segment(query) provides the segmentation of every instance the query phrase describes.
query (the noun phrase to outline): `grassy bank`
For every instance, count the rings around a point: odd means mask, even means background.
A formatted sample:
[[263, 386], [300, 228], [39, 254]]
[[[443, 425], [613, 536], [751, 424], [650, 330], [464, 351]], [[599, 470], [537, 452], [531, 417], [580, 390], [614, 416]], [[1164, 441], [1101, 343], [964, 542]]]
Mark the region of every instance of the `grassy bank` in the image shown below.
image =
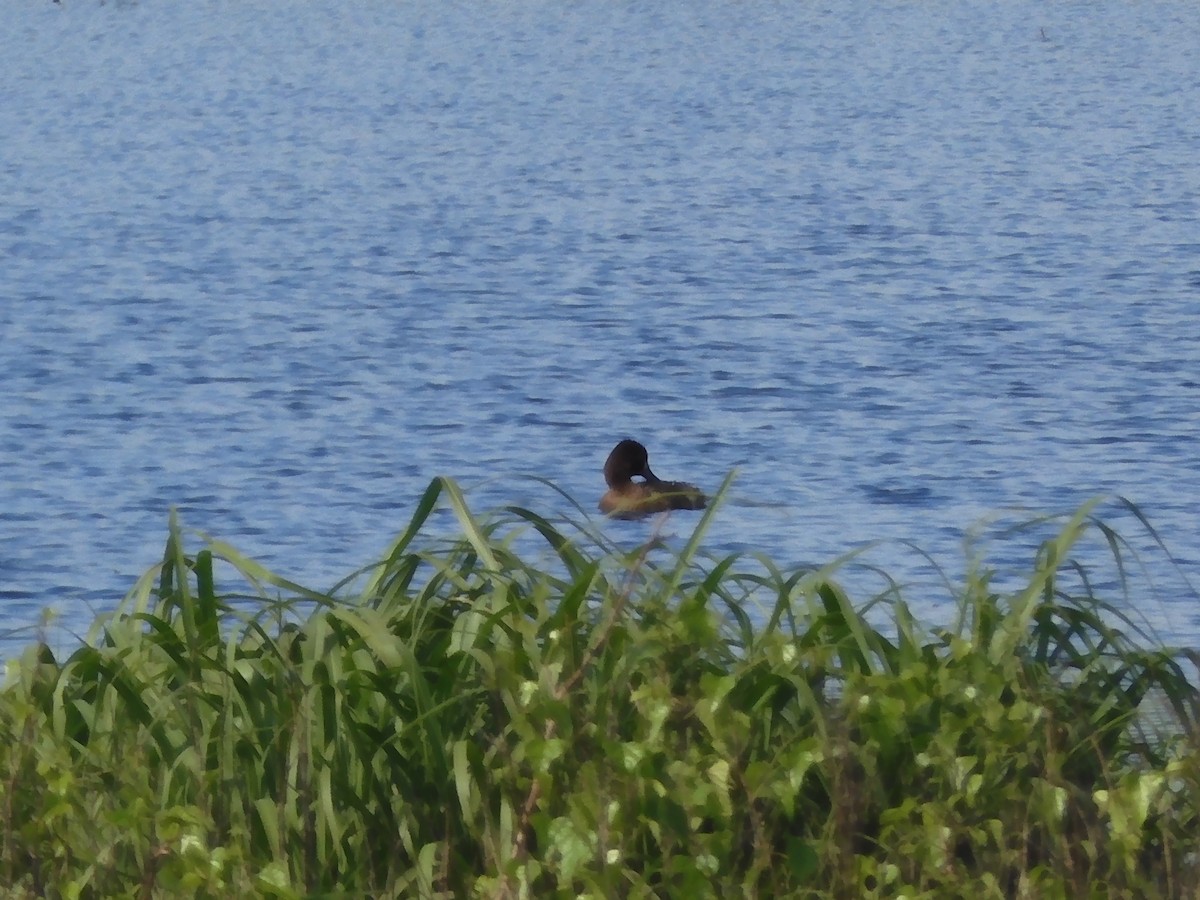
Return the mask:
[[[1089, 589], [1070, 559], [1078, 540], [1107, 533], [1084, 508], [1036, 552], [1025, 586], [1000, 595], [978, 567], [961, 588], [952, 627], [923, 627], [896, 595], [880, 599], [869, 621], [836, 582], [837, 570], [782, 571], [761, 559], [702, 560], [696, 551], [712, 510], [680, 551], [653, 540], [630, 552], [518, 508], [477, 519], [452, 483], [436, 480], [386, 558], [330, 596], [288, 582], [215, 542], [190, 551], [173, 520], [164, 558], [82, 648], [59, 660], [42, 644], [12, 662], [0, 702], [0, 881], [9, 896], [872, 897], [1200, 897], [1200, 763], [1193, 725], [1196, 696], [1177, 655], [1136, 638], [1130, 622]], [[1143, 735], [1138, 709], [1151, 690], [1176, 726], [1174, 735]], [[429, 537], [429, 515], [439, 504], [454, 511], [460, 537]], [[518, 556], [532, 533], [547, 553]]]

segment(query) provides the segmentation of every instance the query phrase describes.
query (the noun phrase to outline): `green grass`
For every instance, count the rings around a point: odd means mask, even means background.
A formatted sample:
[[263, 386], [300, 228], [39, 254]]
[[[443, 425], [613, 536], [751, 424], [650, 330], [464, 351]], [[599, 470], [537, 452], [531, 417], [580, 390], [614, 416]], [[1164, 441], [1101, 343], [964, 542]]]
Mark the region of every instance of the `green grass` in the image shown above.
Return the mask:
[[[1124, 583], [1125, 543], [1085, 506], [1040, 546], [1023, 586], [998, 593], [984, 564], [970, 566], [950, 626], [922, 626], [895, 591], [856, 605], [837, 582], [838, 566], [788, 571], [755, 557], [704, 558], [698, 548], [720, 498], [680, 549], [670, 549], [648, 525], [645, 545], [623, 551], [587, 520], [552, 522], [524, 508], [475, 517], [455, 484], [438, 478], [421, 497], [408, 527], [379, 564], [354, 574], [332, 593], [308, 591], [211, 540], [190, 551], [173, 517], [163, 560], [66, 660], [37, 643], [10, 664], [0, 702], [0, 882], [7, 897], [965, 897], [1200, 897], [1200, 757], [1195, 736], [1196, 696], [1181, 655], [1140, 636], [1120, 597], [1103, 597], [1095, 583]], [[1117, 578], [1097, 577], [1072, 562], [1080, 542], [1097, 541], [1112, 557]], [[1170, 716], [1169, 734], [1145, 734], [1139, 710], [1148, 694]], [[460, 529], [456, 538], [428, 537], [431, 513], [451, 509]]]

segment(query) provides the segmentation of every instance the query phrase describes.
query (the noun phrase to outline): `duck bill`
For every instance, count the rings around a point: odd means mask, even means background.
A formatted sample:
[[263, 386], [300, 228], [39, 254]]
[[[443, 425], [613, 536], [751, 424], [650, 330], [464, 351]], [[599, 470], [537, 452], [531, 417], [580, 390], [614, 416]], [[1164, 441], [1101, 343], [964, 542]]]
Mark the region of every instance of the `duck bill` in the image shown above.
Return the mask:
[[644, 470], [640, 473], [647, 484], [662, 484], [663, 482], [652, 472], [648, 466], [643, 469]]

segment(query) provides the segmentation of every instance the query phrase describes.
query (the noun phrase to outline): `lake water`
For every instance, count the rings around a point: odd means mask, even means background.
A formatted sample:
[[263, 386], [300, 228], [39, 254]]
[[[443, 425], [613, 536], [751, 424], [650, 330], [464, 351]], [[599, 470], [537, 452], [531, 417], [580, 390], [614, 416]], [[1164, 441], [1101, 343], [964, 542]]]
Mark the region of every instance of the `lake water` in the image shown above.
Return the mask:
[[[1097, 493], [1128, 496], [1163, 535], [1175, 562], [1114, 505], [1106, 507], [1140, 547], [1157, 599], [1136, 604], [1168, 638], [1199, 644], [1200, 520], [1200, 5], [1183, 3], [781, 2], [282, 2], [8, 2], [0, 42], [0, 583], [3, 628], [30, 626], [48, 605], [78, 634], [160, 556], [169, 511], [301, 581], [322, 588], [377, 556], [406, 523], [418, 495], [437, 473], [460, 478], [477, 509], [518, 502], [552, 515], [570, 507], [528, 474], [548, 477], [591, 509], [603, 489], [600, 467], [618, 437], [643, 439], [658, 474], [715, 488], [732, 468], [739, 477], [707, 540], [710, 551], [760, 549], [784, 564], [826, 561], [873, 538], [885, 541], [870, 557], [901, 577], [921, 581], [923, 561], [900, 542], [911, 539], [951, 572], [961, 569], [963, 533], [988, 511], [1065, 512]], [[947, 594], [917, 590], [910, 598], [934, 619]], [[1018, 570], [1033, 550], [1017, 541], [999, 550]], [[631, 544], [647, 525], [611, 524]]]

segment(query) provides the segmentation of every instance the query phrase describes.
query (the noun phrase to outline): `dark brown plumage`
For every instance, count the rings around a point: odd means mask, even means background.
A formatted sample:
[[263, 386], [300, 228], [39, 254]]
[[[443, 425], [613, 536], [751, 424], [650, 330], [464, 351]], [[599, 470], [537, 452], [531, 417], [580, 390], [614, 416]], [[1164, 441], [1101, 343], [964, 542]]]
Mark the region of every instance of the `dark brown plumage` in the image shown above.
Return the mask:
[[[599, 504], [600, 511], [615, 518], [630, 519], [641, 518], [655, 513], [679, 509], [696, 510], [705, 508], [707, 500], [704, 494], [695, 486], [684, 482], [663, 481], [653, 474], [648, 464], [648, 454], [644, 446], [635, 440], [626, 439], [619, 442], [610, 453], [604, 467], [604, 476], [609, 489], [602, 497]], [[638, 476], [644, 481], [633, 481]]]

